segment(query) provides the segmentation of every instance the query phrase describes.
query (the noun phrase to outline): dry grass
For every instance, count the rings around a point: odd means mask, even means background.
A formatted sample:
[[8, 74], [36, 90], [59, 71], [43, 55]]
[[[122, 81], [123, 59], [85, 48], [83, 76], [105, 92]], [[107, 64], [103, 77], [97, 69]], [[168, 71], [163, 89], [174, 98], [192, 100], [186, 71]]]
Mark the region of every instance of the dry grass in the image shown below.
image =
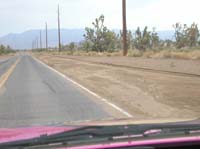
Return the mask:
[[137, 57], [154, 58], [166, 58], [183, 59], [200, 59], [200, 50], [196, 49], [192, 49], [190, 50], [155, 50], [157, 51], [153, 50], [148, 50], [144, 52], [143, 53], [137, 50], [133, 50], [130, 52], [129, 52], [128, 56]]
[[[140, 50], [129, 50], [128, 55], [130, 57], [137, 57], [154, 58], [167, 58], [184, 59], [200, 59], [200, 50], [198, 49], [192, 49], [180, 50], [172, 49], [174, 50], [169, 49], [163, 50], [147, 50], [144, 52], [138, 51]], [[74, 50], [76, 51], [64, 51], [60, 52], [56, 51], [50, 51], [47, 53], [54, 55], [65, 55], [82, 56], [106, 56], [111, 57], [122, 56], [122, 52], [120, 50], [113, 52], [97, 52], [91, 51], [87, 52], [79, 50]], [[43, 52], [39, 53], [42, 54]]]
[[161, 50], [163, 51], [156, 52], [149, 57], [153, 58], [168, 58], [183, 59], [200, 59], [200, 50]]
[[141, 51], [137, 50], [129, 50], [128, 55], [130, 57], [141, 57], [143, 54]]
[[60, 52], [56, 51], [40, 52], [40, 54], [44, 53], [48, 53], [52, 55], [66, 55], [81, 56], [109, 56], [107, 57], [112, 56], [120, 56], [122, 55], [121, 51], [111, 52], [98, 52], [90, 51], [88, 52], [80, 50], [74, 50], [73, 52], [71, 51], [64, 51]]

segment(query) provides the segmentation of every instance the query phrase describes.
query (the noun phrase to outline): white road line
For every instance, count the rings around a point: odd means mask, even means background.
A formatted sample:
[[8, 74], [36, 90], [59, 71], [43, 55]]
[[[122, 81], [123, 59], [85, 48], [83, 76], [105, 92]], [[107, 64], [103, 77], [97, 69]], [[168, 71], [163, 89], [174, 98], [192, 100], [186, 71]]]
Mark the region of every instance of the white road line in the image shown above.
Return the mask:
[[35, 60], [46, 67], [55, 72], [61, 76], [74, 84], [78, 86], [89, 93], [98, 98], [115, 109], [119, 111], [128, 117], [130, 118], [134, 117], [129, 113], [127, 112], [116, 105], [108, 101], [107, 99], [103, 98], [97, 94], [85, 87], [71, 79], [65, 75], [63, 74], [51, 67], [39, 60], [34, 57], [33, 57]]

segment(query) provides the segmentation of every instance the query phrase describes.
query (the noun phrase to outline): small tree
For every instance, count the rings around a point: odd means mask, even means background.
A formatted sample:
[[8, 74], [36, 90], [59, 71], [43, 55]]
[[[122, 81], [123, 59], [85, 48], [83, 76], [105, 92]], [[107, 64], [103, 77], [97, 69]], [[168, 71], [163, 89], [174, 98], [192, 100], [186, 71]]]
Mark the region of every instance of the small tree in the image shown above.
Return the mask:
[[138, 27], [135, 33], [135, 35], [134, 44], [136, 48], [143, 51], [147, 49], [147, 48], [151, 48], [151, 38], [152, 40], [151, 36], [151, 32], [148, 31], [148, 27], [146, 26], [143, 31], [142, 33], [139, 27]]
[[189, 28], [186, 24], [183, 25], [179, 23], [177, 23], [174, 25], [173, 26], [175, 30], [176, 47], [178, 48], [182, 48], [187, 46], [190, 47], [196, 46], [198, 42], [199, 34], [199, 30], [197, 24], [193, 23]]
[[0, 54], [3, 54], [12, 53], [16, 51], [12, 50], [13, 49], [9, 46], [0, 45]]
[[179, 23], [175, 23], [177, 24], [173, 25], [174, 30], [175, 28], [175, 32], [176, 46], [177, 48], [181, 48], [187, 45], [187, 35], [186, 34], [187, 26], [185, 23], [183, 26]]
[[81, 49], [87, 52], [89, 52], [91, 47], [90, 45], [91, 45], [88, 41], [85, 41], [81, 42], [81, 46], [80, 44]]
[[72, 41], [69, 45], [69, 50], [71, 50], [71, 51], [75, 49], [75, 43], [73, 42]]
[[104, 19], [105, 19], [103, 15], [99, 16], [101, 17], [95, 19], [95, 22], [92, 23], [93, 27], [93, 28], [86, 27], [85, 30], [86, 30], [86, 34], [84, 34], [85, 39], [88, 44], [89, 44], [91, 50], [92, 49], [94, 51], [102, 52], [110, 49], [114, 49], [114, 43], [116, 39], [116, 37], [115, 33], [107, 29], [107, 28], [104, 24]]
[[113, 51], [116, 47], [116, 42], [117, 38], [115, 33], [111, 31], [108, 30], [104, 35], [104, 41], [102, 43], [103, 49], [110, 51]]
[[187, 34], [188, 42], [190, 47], [196, 46], [198, 41], [199, 35], [199, 30], [197, 24], [193, 23], [190, 28], [187, 29]]
[[135, 35], [134, 44], [136, 48], [140, 50], [144, 50], [143, 46], [142, 45], [142, 33], [139, 27], [138, 27], [136, 31], [135, 30]]
[[155, 28], [153, 28], [153, 30], [151, 34], [151, 48], [155, 48], [158, 47], [159, 43], [159, 38], [158, 34], [155, 30]]
[[2, 51], [6, 49], [6, 48], [4, 45], [0, 45], [0, 50]]

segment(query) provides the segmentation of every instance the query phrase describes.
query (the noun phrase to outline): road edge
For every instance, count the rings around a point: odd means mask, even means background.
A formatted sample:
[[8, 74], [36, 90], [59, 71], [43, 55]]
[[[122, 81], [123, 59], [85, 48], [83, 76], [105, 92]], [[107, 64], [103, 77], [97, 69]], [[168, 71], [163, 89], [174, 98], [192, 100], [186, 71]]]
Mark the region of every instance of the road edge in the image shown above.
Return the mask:
[[89, 89], [80, 84], [68, 77], [62, 73], [53, 68], [42, 62], [42, 61], [38, 59], [33, 56], [32, 56], [35, 60], [47, 68], [56, 73], [62, 77], [76, 85], [87, 92], [98, 98], [102, 101], [109, 105], [113, 108], [120, 112], [129, 118], [133, 118], [133, 116], [129, 113], [124, 110], [116, 105], [112, 103], [107, 99], [106, 99], [95, 93]]

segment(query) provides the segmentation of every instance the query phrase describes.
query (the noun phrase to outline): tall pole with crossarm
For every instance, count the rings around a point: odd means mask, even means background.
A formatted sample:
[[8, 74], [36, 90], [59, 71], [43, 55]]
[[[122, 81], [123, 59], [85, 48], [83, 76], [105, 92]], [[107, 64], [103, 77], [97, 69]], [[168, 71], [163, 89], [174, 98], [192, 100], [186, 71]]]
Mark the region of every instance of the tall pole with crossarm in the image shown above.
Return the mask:
[[39, 40], [38, 42], [38, 35], [35, 40], [36, 44], [36, 49], [40, 48], [39, 47], [39, 42], [38, 44]]
[[60, 28], [60, 15], [59, 4], [58, 6], [58, 49], [60, 53], [61, 49], [61, 41]]
[[40, 29], [40, 49], [42, 49], [42, 33]]
[[122, 9], [123, 23], [123, 56], [126, 56], [128, 52], [127, 39], [127, 29], [126, 14], [126, 0], [122, 0]]
[[46, 35], [46, 50], [48, 50], [48, 32], [47, 23], [45, 23]]

